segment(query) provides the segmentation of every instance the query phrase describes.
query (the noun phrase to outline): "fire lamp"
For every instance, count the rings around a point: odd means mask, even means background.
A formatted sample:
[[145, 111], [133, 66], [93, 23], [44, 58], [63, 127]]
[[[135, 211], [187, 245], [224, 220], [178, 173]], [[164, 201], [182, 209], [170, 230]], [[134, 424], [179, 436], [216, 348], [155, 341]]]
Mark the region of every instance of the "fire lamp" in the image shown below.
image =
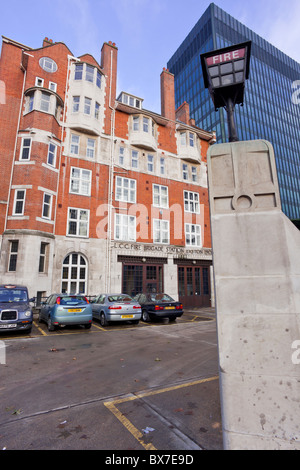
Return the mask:
[[229, 142], [234, 142], [238, 140], [235, 123], [234, 112], [235, 105], [239, 104], [243, 105], [245, 84], [245, 80], [249, 78], [249, 71], [251, 47], [251, 40], [240, 44], [213, 51], [207, 53], [201, 54], [201, 62], [204, 80], [205, 88], [208, 88], [215, 107], [216, 112], [221, 106], [226, 109], [227, 115], [229, 138]]

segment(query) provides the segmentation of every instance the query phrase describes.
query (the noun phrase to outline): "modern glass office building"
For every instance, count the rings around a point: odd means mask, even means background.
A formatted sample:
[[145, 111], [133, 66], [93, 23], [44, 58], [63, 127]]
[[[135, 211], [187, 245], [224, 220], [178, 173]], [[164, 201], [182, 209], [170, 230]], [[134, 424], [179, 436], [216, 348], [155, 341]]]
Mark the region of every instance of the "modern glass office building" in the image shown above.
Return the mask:
[[168, 62], [168, 70], [175, 75], [175, 96], [177, 108], [185, 101], [189, 103], [191, 117], [195, 119], [197, 126], [207, 130], [216, 130], [217, 142], [224, 142], [228, 140], [226, 111], [222, 109], [216, 112], [208, 91], [204, 86], [200, 56], [203, 53], [251, 40], [252, 44], [249, 79], [246, 83], [244, 106], [237, 106], [235, 111], [237, 131], [240, 140], [266, 139], [274, 145], [283, 212], [291, 219], [300, 219], [300, 92], [299, 88], [300, 74], [300, 64], [296, 62], [214, 4], [212, 3], [205, 12]]

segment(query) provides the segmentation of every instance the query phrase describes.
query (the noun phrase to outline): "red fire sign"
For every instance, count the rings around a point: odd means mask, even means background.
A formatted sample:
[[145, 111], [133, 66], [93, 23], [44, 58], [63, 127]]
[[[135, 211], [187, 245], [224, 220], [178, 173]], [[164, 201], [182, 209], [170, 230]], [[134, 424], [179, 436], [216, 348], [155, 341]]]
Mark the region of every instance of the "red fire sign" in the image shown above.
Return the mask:
[[226, 62], [234, 60], [241, 59], [245, 57], [245, 48], [241, 48], [243, 49], [240, 49], [221, 54], [206, 58], [207, 64], [209, 66], [215, 65]]

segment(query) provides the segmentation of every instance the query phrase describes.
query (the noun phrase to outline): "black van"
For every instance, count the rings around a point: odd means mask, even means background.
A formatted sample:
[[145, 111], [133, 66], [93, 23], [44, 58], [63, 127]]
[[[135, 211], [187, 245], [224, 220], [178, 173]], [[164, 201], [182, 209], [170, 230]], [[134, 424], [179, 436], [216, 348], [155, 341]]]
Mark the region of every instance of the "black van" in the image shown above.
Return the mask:
[[0, 333], [9, 330], [23, 330], [29, 333], [32, 329], [33, 315], [32, 308], [28, 302], [34, 302], [35, 298], [29, 299], [27, 287], [18, 285], [7, 284], [5, 285], [0, 285]]

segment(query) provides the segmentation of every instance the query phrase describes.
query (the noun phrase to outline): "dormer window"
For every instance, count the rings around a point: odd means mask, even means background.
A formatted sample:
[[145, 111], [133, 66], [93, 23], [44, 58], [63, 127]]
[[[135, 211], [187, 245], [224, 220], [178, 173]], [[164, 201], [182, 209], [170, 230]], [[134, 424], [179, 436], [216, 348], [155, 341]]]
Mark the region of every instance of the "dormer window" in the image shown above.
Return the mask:
[[135, 95], [130, 95], [126, 93], [122, 92], [117, 99], [119, 101], [123, 103], [124, 104], [140, 109], [142, 109], [142, 99], [134, 96]]

